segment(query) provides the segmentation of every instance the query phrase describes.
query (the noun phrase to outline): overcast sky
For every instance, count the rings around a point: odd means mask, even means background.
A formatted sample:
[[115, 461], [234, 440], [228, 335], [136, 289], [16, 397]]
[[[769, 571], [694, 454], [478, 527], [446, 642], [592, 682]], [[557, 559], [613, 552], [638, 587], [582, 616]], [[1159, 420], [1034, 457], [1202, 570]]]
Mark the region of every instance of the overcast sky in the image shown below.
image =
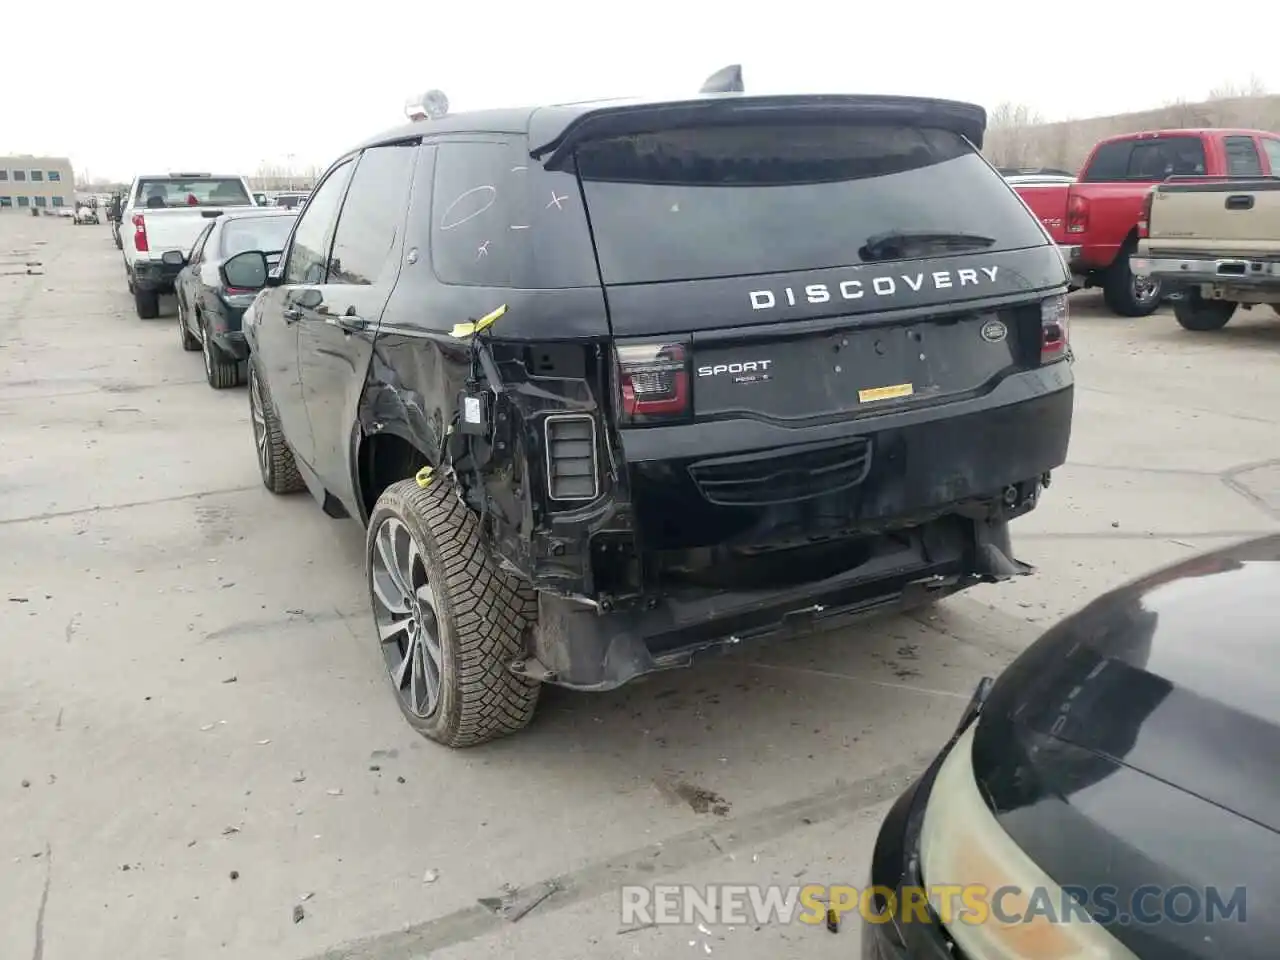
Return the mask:
[[68, 155], [79, 173], [126, 180], [136, 173], [183, 169], [253, 173], [263, 162], [326, 165], [351, 144], [401, 121], [405, 97], [432, 86], [444, 89], [454, 110], [593, 97], [693, 92], [714, 68], [740, 61], [749, 92], [857, 92], [931, 95], [976, 101], [989, 109], [1005, 99], [1025, 103], [1051, 120], [1141, 109], [1178, 99], [1201, 99], [1215, 85], [1258, 78], [1270, 92], [1280, 92], [1280, 58], [1275, 55], [1280, 6], [1259, 5], [1225, 42], [1206, 42], [1183, 14], [1164, 14], [1167, 5], [1080, 0], [1067, 6], [1054, 3], [767, 2], [711, 3], [666, 0], [621, 4], [559, 0], [553, 3], [454, 2], [437, 0], [286, 3], [206, 0], [194, 4], [72, 0], [61, 4], [14, 2], [6, 8], [0, 68], [0, 152]]

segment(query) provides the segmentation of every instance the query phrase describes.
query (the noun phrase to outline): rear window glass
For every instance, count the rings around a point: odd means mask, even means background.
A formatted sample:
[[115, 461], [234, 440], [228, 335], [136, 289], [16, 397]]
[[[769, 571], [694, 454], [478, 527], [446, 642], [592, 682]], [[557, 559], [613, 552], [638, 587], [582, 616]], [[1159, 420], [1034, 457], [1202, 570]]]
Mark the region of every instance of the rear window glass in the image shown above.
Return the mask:
[[221, 237], [221, 252], [224, 257], [251, 250], [267, 252], [281, 251], [296, 220], [295, 216], [265, 216], [230, 219], [223, 226]]
[[252, 205], [252, 200], [241, 181], [234, 178], [159, 178], [140, 180], [135, 197], [135, 204], [149, 209], [196, 206]]
[[900, 126], [764, 125], [694, 129], [622, 137], [583, 144], [575, 153], [604, 282], [611, 284], [700, 279], [827, 268], [964, 251], [1018, 249], [1047, 243], [1037, 223], [1005, 182], [964, 139], [948, 131]]

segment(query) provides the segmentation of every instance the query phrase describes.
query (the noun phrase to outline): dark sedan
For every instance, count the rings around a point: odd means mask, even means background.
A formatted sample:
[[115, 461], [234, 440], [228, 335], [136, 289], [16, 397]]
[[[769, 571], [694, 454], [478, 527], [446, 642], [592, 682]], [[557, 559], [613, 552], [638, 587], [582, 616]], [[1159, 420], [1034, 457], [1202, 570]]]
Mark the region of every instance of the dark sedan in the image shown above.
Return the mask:
[[196, 240], [175, 282], [180, 340], [185, 351], [202, 350], [208, 382], [214, 388], [221, 389], [243, 384], [248, 350], [241, 328], [241, 317], [258, 292], [228, 285], [221, 268], [226, 259], [246, 250], [281, 251], [297, 218], [297, 211], [278, 208], [245, 208], [211, 220]]
[[1244, 960], [1274, 956], [1280, 925], [1268, 902], [1280, 885], [1280, 641], [1273, 606], [1280, 593], [1280, 536], [1273, 535], [1184, 562], [1103, 596], [1046, 632], [992, 684], [981, 685], [955, 735], [922, 778], [901, 796], [886, 818], [877, 841], [863, 913], [863, 957], [867, 960], [1119, 960]]

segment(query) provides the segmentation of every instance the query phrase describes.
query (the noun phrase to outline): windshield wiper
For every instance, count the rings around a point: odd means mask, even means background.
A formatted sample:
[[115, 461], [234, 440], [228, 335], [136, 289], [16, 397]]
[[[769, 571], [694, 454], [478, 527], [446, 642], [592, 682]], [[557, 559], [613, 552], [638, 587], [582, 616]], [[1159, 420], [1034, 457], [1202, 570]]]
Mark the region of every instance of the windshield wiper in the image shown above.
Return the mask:
[[900, 259], [910, 257], [909, 250], [919, 255], [929, 250], [944, 249], [971, 249], [988, 247], [996, 242], [995, 238], [974, 234], [957, 232], [915, 231], [890, 231], [868, 237], [858, 255], [865, 261]]

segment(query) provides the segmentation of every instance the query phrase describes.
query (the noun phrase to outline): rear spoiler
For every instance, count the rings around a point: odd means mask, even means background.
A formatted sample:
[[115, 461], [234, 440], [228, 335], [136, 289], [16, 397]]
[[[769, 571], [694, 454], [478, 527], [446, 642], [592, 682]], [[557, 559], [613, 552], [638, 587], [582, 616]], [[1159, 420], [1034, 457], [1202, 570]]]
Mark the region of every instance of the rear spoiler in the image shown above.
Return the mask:
[[831, 95], [738, 96], [728, 97], [712, 95], [704, 98], [675, 101], [604, 105], [575, 114], [563, 127], [556, 123], [558, 110], [537, 111], [530, 122], [531, 157], [550, 169], [561, 167], [576, 145], [589, 140], [709, 125], [735, 125], [759, 122], [806, 123], [858, 121], [872, 123], [900, 123], [946, 129], [965, 137], [978, 149], [982, 148], [987, 118], [984, 108], [970, 103], [927, 98], [884, 96]]

